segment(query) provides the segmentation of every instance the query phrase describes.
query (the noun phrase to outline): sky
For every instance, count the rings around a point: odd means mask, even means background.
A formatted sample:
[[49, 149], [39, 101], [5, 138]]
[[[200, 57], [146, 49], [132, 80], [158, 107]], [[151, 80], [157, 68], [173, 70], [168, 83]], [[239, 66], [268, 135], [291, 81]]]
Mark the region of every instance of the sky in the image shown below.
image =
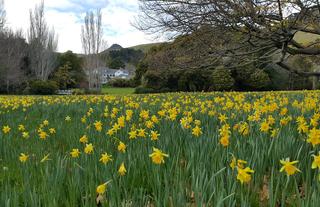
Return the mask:
[[[119, 44], [124, 47], [128, 47], [136, 45], [162, 41], [135, 29], [132, 25], [139, 11], [138, 0], [44, 0], [45, 8], [45, 15], [48, 25], [53, 26], [58, 36], [59, 40], [58, 51], [63, 52], [70, 50], [77, 53], [82, 53], [81, 38], [81, 27], [86, 11], [95, 10], [101, 7], [104, 32], [104, 38], [107, 42], [107, 46], [111, 46], [113, 44]], [[14, 29], [21, 29], [26, 33], [29, 23], [29, 11], [35, 7], [35, 5], [40, 3], [40, 0], [5, 0], [5, 5], [7, 16], [7, 26], [8, 26]]]

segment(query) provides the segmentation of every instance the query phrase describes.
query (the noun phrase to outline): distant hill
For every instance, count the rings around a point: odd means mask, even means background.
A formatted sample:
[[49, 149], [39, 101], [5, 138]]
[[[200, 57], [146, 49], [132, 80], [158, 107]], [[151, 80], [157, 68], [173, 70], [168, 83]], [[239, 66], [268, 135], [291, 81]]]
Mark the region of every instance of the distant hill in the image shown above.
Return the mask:
[[144, 52], [145, 53], [147, 53], [150, 49], [151, 48], [154, 46], [157, 46], [163, 43], [151, 43], [149, 44], [143, 44], [130, 47], [129, 48], [131, 49], [140, 50]]
[[122, 49], [124, 49], [121, 45], [117, 44], [114, 44], [112, 45], [107, 49], [101, 52], [100, 54], [105, 54], [105, 55], [109, 53], [111, 52], [109, 51], [118, 51]]
[[143, 44], [129, 47], [125, 48], [118, 44], [114, 44], [112, 45], [107, 49], [100, 53], [102, 54], [106, 54], [110, 52], [111, 51], [118, 51], [124, 49], [132, 49], [137, 51], [140, 50], [144, 53], [147, 53], [150, 49], [151, 48], [154, 46], [157, 46], [163, 43], [152, 43], [148, 44]]
[[[140, 61], [144, 56], [153, 46], [157, 46], [163, 43], [152, 43], [150, 44], [146, 44], [138, 45], [126, 48], [125, 48], [118, 44], [114, 44], [112, 45], [107, 49], [101, 52], [100, 55], [102, 55], [103, 60], [104, 60], [107, 67], [116, 69], [121, 68], [133, 68], [131, 69], [133, 72]], [[78, 54], [79, 57], [83, 57], [85, 55]]]
[[112, 46], [108, 48], [109, 52], [111, 50], [120, 50], [124, 48], [120, 45], [118, 44], [113, 44]]

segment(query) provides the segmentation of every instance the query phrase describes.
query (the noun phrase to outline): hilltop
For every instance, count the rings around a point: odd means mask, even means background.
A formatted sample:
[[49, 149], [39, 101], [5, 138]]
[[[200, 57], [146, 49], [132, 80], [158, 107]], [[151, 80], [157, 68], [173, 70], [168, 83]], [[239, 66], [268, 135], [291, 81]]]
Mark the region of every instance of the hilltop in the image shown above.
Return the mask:
[[127, 48], [129, 48], [137, 50], [141, 50], [142, 52], [147, 53], [152, 47], [157, 46], [163, 43], [160, 42], [159, 43], [155, 43], [145, 44], [138, 45], [130, 47]]

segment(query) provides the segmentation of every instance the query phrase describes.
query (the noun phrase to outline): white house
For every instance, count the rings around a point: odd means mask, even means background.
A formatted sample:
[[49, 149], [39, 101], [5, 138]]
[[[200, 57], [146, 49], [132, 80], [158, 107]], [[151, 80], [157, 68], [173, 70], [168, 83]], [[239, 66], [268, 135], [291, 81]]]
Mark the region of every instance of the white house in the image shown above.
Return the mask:
[[126, 70], [120, 69], [115, 72], [115, 76], [118, 77], [125, 78], [129, 76], [129, 72]]
[[100, 79], [102, 84], [104, 84], [108, 83], [109, 80], [116, 78], [129, 79], [130, 77], [130, 75], [128, 71], [123, 69], [111, 69], [107, 67], [103, 67], [96, 69], [101, 71], [101, 79]]
[[[132, 74], [130, 75], [129, 71], [124, 69], [113, 69], [106, 67], [100, 67], [94, 70], [94, 74], [100, 74], [100, 80], [102, 84], [105, 84], [112, 79], [117, 78], [125, 79], [129, 79], [132, 75]], [[87, 70], [86, 73], [88, 75], [89, 75]]]

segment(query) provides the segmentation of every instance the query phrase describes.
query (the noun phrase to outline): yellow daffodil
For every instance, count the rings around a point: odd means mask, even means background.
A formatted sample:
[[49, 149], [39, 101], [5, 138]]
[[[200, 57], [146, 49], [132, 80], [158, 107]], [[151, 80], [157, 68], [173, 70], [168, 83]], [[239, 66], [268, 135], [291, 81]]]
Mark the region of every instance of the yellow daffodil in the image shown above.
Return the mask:
[[94, 150], [94, 146], [91, 144], [86, 144], [85, 149], [84, 147], [84, 152], [87, 154], [92, 154]]
[[297, 172], [302, 172], [295, 166], [293, 165], [296, 164], [300, 161], [290, 161], [290, 159], [288, 158], [285, 160], [280, 160], [280, 162], [283, 166], [281, 167], [280, 172], [286, 171], [284, 172], [286, 172], [288, 176], [294, 175]]
[[50, 128], [49, 130], [50, 134], [55, 134], [56, 132], [57, 131], [53, 128]]
[[88, 137], [85, 135], [83, 135], [79, 140], [79, 142], [84, 144], [88, 143]]
[[125, 153], [126, 149], [126, 145], [122, 142], [120, 141], [117, 148], [119, 152]]
[[225, 147], [227, 147], [228, 146], [230, 142], [229, 137], [228, 135], [224, 135], [226, 136], [222, 136], [220, 139], [220, 144]]
[[133, 139], [137, 138], [137, 131], [135, 130], [131, 131], [129, 133], [129, 139]]
[[157, 138], [161, 135], [156, 132], [158, 131], [151, 131], [150, 136], [152, 141], [155, 141], [159, 139]]
[[45, 126], [48, 126], [49, 125], [49, 121], [48, 120], [44, 120], [42, 124]]
[[270, 126], [268, 122], [266, 121], [265, 121], [261, 123], [260, 127], [260, 131], [263, 132], [268, 132], [270, 128]]
[[98, 186], [97, 186], [96, 190], [97, 194], [101, 195], [105, 194], [107, 187], [107, 185], [112, 181], [108, 181], [108, 182], [102, 184]]
[[316, 168], [320, 169], [320, 154], [319, 152], [317, 156], [315, 155], [313, 155], [314, 161], [313, 159], [312, 165], [312, 169], [316, 169]]
[[164, 153], [160, 150], [156, 148], [153, 148], [153, 153], [148, 156], [152, 159], [152, 161], [153, 163], [158, 164], [163, 164], [164, 162], [164, 157], [169, 157], [169, 155]]
[[229, 165], [233, 171], [235, 169], [237, 161], [236, 157], [232, 156], [232, 159]]
[[8, 134], [10, 132], [11, 128], [7, 125], [8, 126], [3, 126], [3, 129], [2, 130], [4, 134]]
[[18, 130], [23, 132], [24, 130], [25, 132], [25, 128], [24, 125], [20, 124], [18, 127]]
[[70, 116], [66, 116], [65, 119], [65, 121], [70, 122], [71, 121], [71, 117]]
[[312, 129], [311, 129], [308, 135], [307, 143], [311, 143], [314, 148], [315, 146], [320, 144], [320, 130], [315, 128], [314, 128]]
[[192, 134], [197, 137], [198, 137], [202, 134], [202, 130], [199, 126], [195, 126], [192, 130]]
[[72, 151], [70, 153], [71, 157], [74, 158], [78, 158], [80, 154], [80, 153], [79, 149], [72, 149]]
[[124, 176], [126, 173], [127, 172], [125, 167], [124, 163], [122, 163], [119, 168], [118, 171], [119, 175]]
[[102, 195], [106, 192], [107, 184], [105, 183], [100, 185], [96, 188], [96, 192], [101, 195]]
[[138, 134], [137, 135], [138, 137], [142, 137], [145, 138], [146, 136], [146, 134], [145, 129], [140, 128], [139, 130], [138, 128]]
[[39, 134], [40, 139], [45, 140], [48, 136], [48, 134], [44, 131], [40, 131]]
[[20, 162], [25, 163], [28, 159], [29, 157], [30, 156], [23, 153], [21, 153], [19, 157]]
[[24, 139], [28, 139], [29, 137], [29, 133], [27, 132], [22, 132], [22, 136]]
[[228, 118], [225, 114], [220, 114], [218, 118], [222, 124], [222, 122], [226, 122], [228, 119]]
[[254, 170], [253, 170], [248, 167], [247, 167], [243, 169], [238, 167], [237, 170], [237, 178], [241, 183], [241, 184], [250, 182], [251, 181], [251, 177], [254, 172]]
[[111, 161], [112, 161], [112, 155], [110, 155], [107, 153], [103, 153], [102, 155], [101, 153], [101, 158], [98, 160], [104, 164], [106, 164]]
[[101, 132], [102, 130], [102, 122], [100, 121], [96, 121], [94, 124], [96, 131]]

